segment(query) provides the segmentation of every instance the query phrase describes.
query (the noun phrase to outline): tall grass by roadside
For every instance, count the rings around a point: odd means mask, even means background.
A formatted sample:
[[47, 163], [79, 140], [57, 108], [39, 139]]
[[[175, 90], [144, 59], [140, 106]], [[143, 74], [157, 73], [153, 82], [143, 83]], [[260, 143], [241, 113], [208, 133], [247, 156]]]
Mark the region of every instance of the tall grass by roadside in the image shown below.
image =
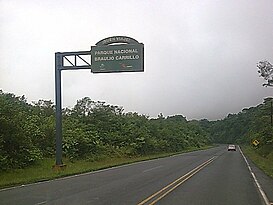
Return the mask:
[[269, 176], [272, 178], [273, 178], [273, 152], [272, 147], [270, 151], [266, 151], [263, 149], [257, 149], [253, 147], [247, 146], [243, 146], [242, 149], [243, 153], [248, 157], [261, 169]]
[[127, 157], [123, 156], [117, 157], [106, 157], [95, 161], [91, 160], [77, 160], [72, 162], [64, 158], [64, 162], [67, 166], [66, 170], [58, 171], [53, 171], [52, 166], [55, 162], [54, 158], [47, 158], [42, 160], [38, 163], [27, 168], [21, 169], [16, 169], [3, 172], [0, 172], [0, 188], [10, 187], [13, 186], [26, 184], [36, 182], [59, 178], [71, 175], [99, 170], [120, 165], [141, 161], [152, 159], [160, 158], [182, 153], [211, 148], [213, 146], [208, 146], [200, 148], [190, 148], [181, 152], [175, 153], [167, 153], [155, 154], [144, 156], [139, 156]]

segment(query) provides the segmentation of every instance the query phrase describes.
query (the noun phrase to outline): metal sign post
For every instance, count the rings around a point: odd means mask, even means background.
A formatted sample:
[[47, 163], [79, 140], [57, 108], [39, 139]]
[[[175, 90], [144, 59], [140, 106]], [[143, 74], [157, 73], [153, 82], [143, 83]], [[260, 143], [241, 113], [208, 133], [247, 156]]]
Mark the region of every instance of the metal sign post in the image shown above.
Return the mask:
[[[132, 38], [124, 36], [114, 36], [102, 40], [97, 43], [96, 46], [92, 47], [91, 51], [65, 52], [59, 52], [55, 53], [55, 92], [56, 114], [56, 163], [53, 167], [53, 169], [58, 170], [64, 169], [66, 166], [62, 160], [62, 111], [61, 78], [61, 70], [68, 70], [91, 69], [91, 72], [96, 73], [128, 72], [144, 72], [144, 45]], [[89, 62], [82, 56], [86, 56], [90, 57], [91, 62]]]
[[[91, 69], [91, 63], [86, 61], [82, 56], [87, 55], [91, 56], [91, 51], [82, 51], [78, 52], [65, 52], [61, 53], [59, 52], [55, 53], [55, 93], [56, 115], [56, 163], [53, 167], [53, 169], [58, 170], [62, 169], [66, 167], [67, 166], [63, 164], [62, 157], [62, 105], [61, 84], [61, 71], [64, 70], [72, 70], [87, 69]], [[65, 61], [69, 65], [63, 65]], [[72, 57], [73, 61], [73, 62], [69, 58], [67, 57]], [[79, 65], [79, 60], [81, 63], [81, 65]]]
[[60, 54], [61, 53], [55, 53], [55, 89], [56, 109], [56, 164], [57, 166], [61, 166], [63, 164], [62, 161], [62, 111], [61, 92], [61, 72], [62, 58]]

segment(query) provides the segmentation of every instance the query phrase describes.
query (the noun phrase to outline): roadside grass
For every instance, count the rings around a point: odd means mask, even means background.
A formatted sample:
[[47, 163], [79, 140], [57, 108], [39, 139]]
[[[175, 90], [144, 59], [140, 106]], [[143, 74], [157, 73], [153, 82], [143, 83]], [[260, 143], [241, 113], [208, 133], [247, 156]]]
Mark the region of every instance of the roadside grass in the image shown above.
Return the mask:
[[55, 162], [55, 158], [46, 158], [42, 160], [36, 164], [23, 169], [15, 169], [3, 172], [0, 172], [0, 188], [7, 188], [9, 187], [23, 185], [31, 183], [44, 181], [63, 177], [83, 173], [90, 172], [103, 169], [131, 163], [153, 159], [161, 158], [183, 153], [212, 148], [214, 146], [206, 146], [199, 148], [189, 148], [180, 152], [172, 153], [166, 153], [154, 154], [143, 156], [139, 156], [127, 157], [123, 156], [119, 157], [112, 157], [104, 158], [98, 161], [78, 160], [72, 162], [67, 159], [63, 159], [65, 165], [67, 165], [66, 169], [59, 171], [54, 171], [52, 168]]
[[255, 148], [248, 146], [242, 146], [242, 150], [244, 154], [254, 162], [254, 164], [255, 164], [269, 176], [272, 178], [273, 178], [273, 151], [267, 155], [265, 156], [261, 156]]

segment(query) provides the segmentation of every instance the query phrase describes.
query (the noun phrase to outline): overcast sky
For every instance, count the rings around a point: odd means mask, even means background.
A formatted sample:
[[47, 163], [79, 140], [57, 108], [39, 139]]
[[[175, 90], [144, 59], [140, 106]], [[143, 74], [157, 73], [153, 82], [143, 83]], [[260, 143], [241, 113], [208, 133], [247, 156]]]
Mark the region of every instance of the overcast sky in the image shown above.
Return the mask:
[[83, 51], [90, 50], [97, 42], [107, 37], [116, 36], [129, 36], [144, 44], [145, 54], [144, 73], [127, 73], [93, 74], [88, 70], [68, 71], [62, 71], [63, 107], [73, 107], [77, 100], [87, 96], [96, 101], [104, 101], [109, 104], [123, 106], [126, 112], [133, 111], [154, 117], [162, 112], [164, 116], [181, 114], [190, 119], [199, 119], [206, 118], [212, 120], [224, 118], [228, 113], [237, 113], [246, 107], [255, 106], [262, 102], [264, 98], [273, 94], [273, 88], [262, 87], [264, 80], [258, 76], [256, 64], [261, 60], [267, 60], [273, 63], [273, 0], [267, 0], [111, 0], [45, 0], [0, 0], [0, 87], [3, 91], [26, 96], [29, 102], [41, 99], [55, 101], [54, 86], [54, 52]]

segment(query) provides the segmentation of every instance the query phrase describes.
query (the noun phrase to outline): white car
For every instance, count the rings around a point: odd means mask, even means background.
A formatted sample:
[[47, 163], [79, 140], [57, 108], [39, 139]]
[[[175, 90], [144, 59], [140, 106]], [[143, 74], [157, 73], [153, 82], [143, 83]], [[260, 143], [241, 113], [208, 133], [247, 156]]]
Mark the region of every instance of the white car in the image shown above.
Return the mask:
[[228, 151], [236, 151], [236, 146], [234, 145], [228, 145]]

